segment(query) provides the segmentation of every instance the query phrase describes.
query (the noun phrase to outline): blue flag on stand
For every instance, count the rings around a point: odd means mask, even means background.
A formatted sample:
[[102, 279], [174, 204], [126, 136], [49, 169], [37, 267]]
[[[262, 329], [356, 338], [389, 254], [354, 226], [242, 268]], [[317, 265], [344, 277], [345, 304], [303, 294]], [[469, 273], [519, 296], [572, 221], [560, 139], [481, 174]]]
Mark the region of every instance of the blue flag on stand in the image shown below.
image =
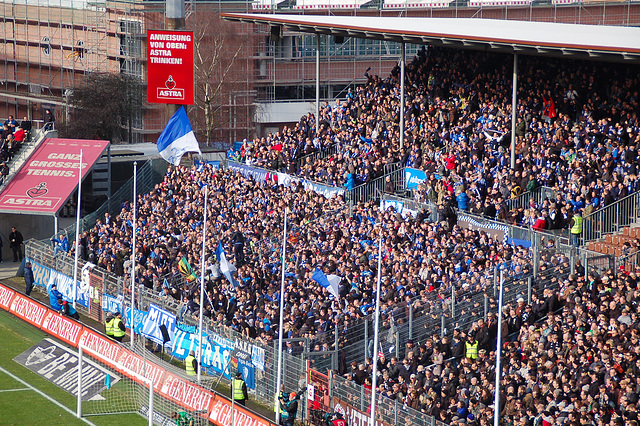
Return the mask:
[[104, 384], [107, 389], [110, 389], [111, 385], [111, 377], [108, 373], [105, 377], [105, 382]]
[[331, 275], [327, 276], [318, 268], [316, 268], [311, 278], [329, 291], [328, 292], [336, 298], [340, 297], [339, 296], [339, 285], [342, 279], [340, 276], [335, 275]]
[[227, 260], [223, 250], [222, 244], [219, 242], [218, 246], [215, 252], [216, 258], [218, 259], [220, 267], [220, 271], [234, 287], [238, 287], [238, 282], [233, 278], [233, 273], [237, 270], [234, 265], [230, 264]]
[[181, 158], [187, 152], [196, 152], [201, 154], [199, 146], [186, 113], [184, 107], [180, 107], [170, 119], [157, 141], [157, 145], [159, 153], [166, 161], [176, 166], [179, 165]]

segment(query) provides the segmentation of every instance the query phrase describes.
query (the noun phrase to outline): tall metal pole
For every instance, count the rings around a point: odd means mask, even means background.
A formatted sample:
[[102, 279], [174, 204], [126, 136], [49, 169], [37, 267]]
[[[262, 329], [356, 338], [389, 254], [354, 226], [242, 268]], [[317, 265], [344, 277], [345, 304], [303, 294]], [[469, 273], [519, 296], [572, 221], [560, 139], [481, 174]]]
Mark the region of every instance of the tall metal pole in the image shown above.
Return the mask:
[[[286, 252], [287, 218], [288, 208], [285, 208], [284, 221], [283, 246], [282, 249], [282, 267], [281, 282], [280, 297], [279, 316], [278, 339], [278, 359], [277, 372], [276, 395], [277, 397], [279, 395], [282, 381], [282, 358], [283, 334], [284, 297], [285, 285]], [[276, 424], [280, 424], [280, 409], [278, 408], [279, 400], [277, 398], [276, 409]]]
[[132, 231], [132, 247], [131, 270], [131, 323], [130, 321], [131, 337], [130, 342], [132, 349], [134, 348], [135, 336], [134, 309], [135, 311], [135, 296], [136, 284], [135, 279], [136, 257], [136, 234], [137, 216], [136, 212], [137, 208], [137, 162], [132, 163], [134, 167], [133, 178], [133, 204], [132, 208], [133, 212]]
[[200, 303], [199, 316], [199, 348], [198, 363], [197, 380], [199, 384], [201, 381], [201, 373], [203, 358], [203, 341], [202, 337], [203, 333], [203, 310], [205, 286], [204, 276], [205, 272], [205, 259], [206, 241], [207, 219], [208, 193], [208, 185], [204, 187], [205, 192], [204, 205], [204, 211], [203, 234], [201, 261]]
[[517, 81], [518, 71], [517, 67], [518, 61], [518, 55], [514, 53], [513, 73], [512, 90], [512, 109], [511, 132], [511, 164], [510, 162], [511, 169], [515, 169], [515, 149], [516, 145], [515, 140], [516, 136], [515, 132], [516, 128], [517, 114]]
[[405, 81], [405, 44], [403, 41], [401, 44], [401, 50], [400, 73], [400, 105], [399, 136], [400, 147], [402, 150], [404, 143], [404, 115], [405, 111], [404, 94], [405, 89], [404, 85]]
[[316, 34], [316, 124], [316, 137], [319, 137], [320, 107], [320, 86], [319, 88], [320, 80], [320, 34]]
[[500, 398], [500, 389], [501, 367], [502, 325], [503, 296], [504, 276], [504, 269], [500, 269], [499, 299], [498, 308], [498, 320], [496, 358], [496, 370], [494, 404], [494, 426], [499, 426]]
[[79, 234], [81, 210], [81, 196], [82, 174], [83, 155], [83, 151], [80, 149], [80, 157], [78, 171], [78, 192], [76, 212], [75, 248], [74, 269], [73, 290], [73, 301], [72, 305], [74, 309], [76, 309], [77, 291], [78, 283], [77, 279], [78, 271], [79, 243]]
[[381, 271], [382, 249], [382, 229], [380, 226], [379, 230], [377, 278], [376, 293], [376, 302], [374, 328], [374, 344], [372, 358], [373, 362], [372, 371], [372, 384], [371, 401], [370, 424], [375, 426], [376, 400], [377, 370], [378, 355], [379, 335], [380, 298], [381, 286]]

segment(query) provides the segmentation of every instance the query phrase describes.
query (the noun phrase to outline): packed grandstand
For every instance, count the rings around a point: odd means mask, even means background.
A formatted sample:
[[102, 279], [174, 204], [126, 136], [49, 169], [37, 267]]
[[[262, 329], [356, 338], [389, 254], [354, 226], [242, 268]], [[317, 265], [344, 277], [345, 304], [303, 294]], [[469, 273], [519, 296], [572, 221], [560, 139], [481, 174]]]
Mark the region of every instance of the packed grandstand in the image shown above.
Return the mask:
[[[371, 389], [372, 358], [343, 351], [352, 341], [351, 327], [371, 315], [375, 309], [378, 239], [382, 236], [381, 313], [389, 337], [410, 309], [413, 317], [438, 317], [452, 298], [462, 301], [493, 292], [499, 269], [515, 281], [528, 276], [534, 267], [549, 273], [535, 277], [529, 304], [524, 295], [506, 305], [502, 329], [503, 380], [499, 407], [504, 424], [637, 424], [640, 357], [637, 275], [624, 269], [592, 273], [563, 254], [550, 251], [534, 262], [532, 247], [515, 246], [486, 232], [459, 226], [457, 216], [467, 212], [546, 233], [573, 226], [574, 212], [585, 216], [637, 191], [638, 146], [638, 67], [523, 56], [518, 97], [515, 170], [508, 164], [511, 121], [509, 62], [505, 55], [425, 48], [406, 67], [405, 131], [403, 148], [399, 144], [399, 67], [383, 78], [369, 73], [367, 83], [321, 109], [316, 135], [316, 116], [306, 114], [296, 125], [245, 143], [228, 155], [231, 160], [350, 190], [384, 175], [385, 164], [424, 170], [429, 178], [410, 193], [411, 199], [437, 206], [408, 215], [380, 209], [378, 198], [350, 204], [342, 194], [327, 198], [301, 185], [279, 185], [275, 179], [258, 181], [235, 171], [211, 165], [169, 168], [161, 184], [137, 199], [137, 222], [133, 223], [132, 203], [127, 201], [118, 214], [106, 215], [81, 237], [81, 257], [129, 281], [132, 228], [137, 232], [136, 260], [137, 282], [155, 295], [158, 305], [179, 306], [180, 320], [192, 323], [199, 313], [199, 285], [184, 276], [200, 270], [205, 185], [208, 189], [205, 320], [212, 325], [230, 328], [270, 346], [277, 334], [279, 300], [285, 298], [284, 338], [304, 338], [286, 346], [289, 353], [342, 351], [336, 373], [352, 383]], [[407, 339], [394, 346], [393, 338], [383, 339], [378, 367], [380, 394], [448, 424], [489, 424], [493, 418], [497, 324], [494, 305], [483, 319], [482, 309], [470, 302], [469, 308], [456, 314], [474, 319], [449, 330], [426, 328], [419, 339]], [[542, 186], [552, 188], [557, 196], [519, 208], [510, 208], [508, 200]], [[286, 294], [280, 295], [282, 226], [286, 209], [290, 225], [285, 272]], [[221, 241], [228, 260], [238, 268], [234, 286], [221, 272], [214, 252]], [[338, 298], [311, 278], [316, 268], [341, 278]], [[628, 253], [638, 251], [638, 239], [630, 239]]]

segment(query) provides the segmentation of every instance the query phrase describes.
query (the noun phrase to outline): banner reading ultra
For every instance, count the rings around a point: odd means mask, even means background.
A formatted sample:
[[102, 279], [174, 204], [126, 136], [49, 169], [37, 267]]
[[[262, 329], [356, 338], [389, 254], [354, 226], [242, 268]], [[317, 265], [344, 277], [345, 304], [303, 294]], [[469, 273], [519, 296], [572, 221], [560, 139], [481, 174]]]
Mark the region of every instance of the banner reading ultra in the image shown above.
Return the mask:
[[109, 141], [60, 139], [51, 138], [46, 140], [41, 144], [0, 195], [0, 212], [13, 213], [51, 215], [57, 213], [76, 188], [78, 184], [78, 169], [80, 158], [80, 153], [82, 149], [82, 176], [86, 176], [109, 144]]
[[148, 102], [155, 103], [194, 105], [194, 49], [193, 32], [185, 31], [147, 31], [147, 70]]

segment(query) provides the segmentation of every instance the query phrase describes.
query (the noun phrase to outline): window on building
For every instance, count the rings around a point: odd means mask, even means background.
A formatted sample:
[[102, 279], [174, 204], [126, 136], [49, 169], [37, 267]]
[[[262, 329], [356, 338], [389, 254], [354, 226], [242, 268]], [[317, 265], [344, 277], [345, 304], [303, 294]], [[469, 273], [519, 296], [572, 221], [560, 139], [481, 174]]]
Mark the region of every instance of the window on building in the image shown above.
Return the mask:
[[43, 53], [48, 56], [52, 53], [51, 52], [50, 38], [45, 36], [46, 37], [43, 37], [41, 45]]

